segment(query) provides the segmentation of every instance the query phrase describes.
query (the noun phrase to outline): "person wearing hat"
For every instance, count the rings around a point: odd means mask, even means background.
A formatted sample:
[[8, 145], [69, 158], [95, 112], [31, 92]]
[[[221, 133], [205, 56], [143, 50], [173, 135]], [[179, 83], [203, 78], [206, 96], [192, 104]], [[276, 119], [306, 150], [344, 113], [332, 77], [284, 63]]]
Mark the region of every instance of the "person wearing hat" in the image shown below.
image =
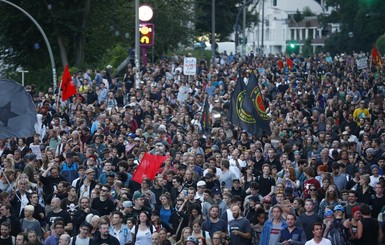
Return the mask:
[[65, 177], [68, 182], [71, 183], [77, 178], [78, 178], [78, 163], [75, 162], [74, 157], [74, 153], [72, 152], [67, 152], [65, 155], [65, 160], [62, 164], [61, 166], [61, 170], [60, 174]]
[[150, 213], [151, 211], [151, 209], [150, 208], [145, 206], [145, 204], [144, 195], [138, 191], [133, 194], [132, 201], [134, 205], [132, 209], [132, 216], [135, 220], [139, 220], [139, 215], [141, 212], [145, 212]]
[[184, 244], [187, 245], [198, 245], [198, 242], [197, 238], [196, 238], [193, 236], [188, 236], [186, 239]]
[[349, 227], [351, 232], [351, 236], [350, 240], [352, 244], [356, 244], [361, 237], [362, 236], [363, 226], [361, 219], [362, 215], [360, 210], [360, 206], [356, 206], [351, 210], [352, 212], [352, 217], [344, 221], [344, 225], [345, 227]]
[[355, 121], [356, 121], [358, 126], [361, 126], [359, 122], [360, 120], [360, 118], [370, 118], [370, 113], [368, 109], [366, 108], [365, 107], [365, 101], [362, 100], [359, 105], [360, 105], [359, 108], [355, 109], [353, 113], [353, 117]]
[[[89, 244], [91, 239], [88, 235], [92, 225], [85, 221], [84, 221], [80, 224], [79, 229], [79, 234], [71, 238], [70, 244]], [[78, 243], [75, 242], [78, 241]]]
[[325, 227], [324, 236], [328, 239], [334, 244], [338, 245], [339, 244], [343, 245], [347, 243], [348, 242], [350, 238], [349, 229], [351, 227], [347, 227], [344, 218], [344, 212], [345, 210], [343, 206], [338, 204], [334, 208], [334, 219], [328, 220]]
[[77, 181], [76, 186], [77, 193], [79, 194], [79, 197], [91, 197], [91, 191], [95, 188], [96, 184], [95, 177], [95, 173], [94, 169], [90, 168], [89, 168], [85, 170], [85, 178], [81, 179], [82, 180]]

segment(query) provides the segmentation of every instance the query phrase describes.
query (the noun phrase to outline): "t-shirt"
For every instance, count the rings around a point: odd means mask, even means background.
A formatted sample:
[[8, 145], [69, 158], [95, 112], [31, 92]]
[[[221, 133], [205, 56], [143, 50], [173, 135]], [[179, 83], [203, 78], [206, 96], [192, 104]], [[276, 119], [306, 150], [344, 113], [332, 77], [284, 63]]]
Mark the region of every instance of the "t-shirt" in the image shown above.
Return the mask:
[[[151, 236], [152, 236], [151, 231], [148, 227], [146, 231], [141, 231], [139, 228], [136, 234], [135, 243], [135, 245], [152, 245], [152, 241]], [[131, 230], [132, 233], [135, 234], [135, 225]], [[155, 231], [155, 227], [153, 227], [153, 231]]]
[[212, 237], [213, 233], [217, 231], [226, 232], [227, 232], [227, 226], [225, 221], [221, 219], [220, 219], [215, 223], [214, 223], [209, 219], [208, 219], [202, 223], [202, 230], [205, 231], [209, 232], [210, 237]]
[[315, 213], [314, 213], [311, 215], [306, 215], [306, 213], [304, 213], [300, 215], [299, 220], [300, 218], [300, 223], [302, 226], [302, 228], [305, 232], [307, 239], [312, 239], [314, 236], [313, 231], [312, 233], [313, 225], [316, 222], [320, 222], [322, 221], [320, 217]]
[[281, 230], [282, 222], [278, 223], [280, 224], [274, 224], [273, 222], [272, 227], [272, 228], [270, 232], [270, 234], [269, 245], [276, 245], [280, 238], [280, 234]]
[[249, 239], [244, 238], [239, 235], [234, 235], [233, 231], [240, 231], [244, 233], [251, 233], [251, 226], [249, 220], [247, 220], [247, 219], [243, 217], [239, 219], [233, 219], [233, 220], [229, 222], [229, 226], [231, 243], [234, 244], [250, 245], [251, 243], [251, 238]]
[[275, 186], [275, 180], [270, 176], [267, 178], [262, 177], [264, 176], [258, 176], [257, 181], [258, 183], [259, 181], [260, 189], [259, 194], [263, 196], [265, 196], [271, 192], [271, 187], [274, 186]]
[[65, 226], [69, 223], [73, 223], [72, 222], [70, 215], [64, 210], [59, 211], [61, 212], [55, 213], [52, 211], [48, 213], [46, 220], [49, 225], [49, 227], [52, 227], [54, 223], [57, 218], [62, 218], [64, 220]]
[[95, 198], [92, 203], [92, 209], [94, 209], [98, 211], [100, 215], [101, 216], [106, 215], [110, 215], [114, 208], [114, 202], [113, 204], [112, 200], [108, 199], [105, 201], [101, 201], [100, 198]]
[[331, 241], [325, 238], [322, 238], [321, 242], [320, 243], [316, 243], [313, 238], [312, 240], [306, 242], [305, 245], [332, 245]]
[[0, 238], [0, 244], [3, 245], [13, 245], [14, 238], [13, 240], [12, 237], [13, 236], [10, 236], [6, 239]]
[[75, 243], [73, 243], [74, 237], [71, 238], [70, 243], [70, 244], [79, 245], [88, 245], [90, 244], [90, 240], [92, 240], [88, 237], [84, 238], [83, 239], [78, 236], [76, 236]]

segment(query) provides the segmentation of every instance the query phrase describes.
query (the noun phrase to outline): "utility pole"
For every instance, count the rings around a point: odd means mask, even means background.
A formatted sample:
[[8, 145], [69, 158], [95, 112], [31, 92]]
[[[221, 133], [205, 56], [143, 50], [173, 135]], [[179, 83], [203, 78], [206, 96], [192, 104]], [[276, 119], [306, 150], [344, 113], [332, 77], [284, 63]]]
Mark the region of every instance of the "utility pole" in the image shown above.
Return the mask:
[[215, 11], [215, 0], [212, 0], [212, 9], [211, 20], [212, 28], [211, 35], [211, 45], [212, 59], [212, 63], [215, 67], [216, 63], [215, 52], [215, 28], [216, 24]]

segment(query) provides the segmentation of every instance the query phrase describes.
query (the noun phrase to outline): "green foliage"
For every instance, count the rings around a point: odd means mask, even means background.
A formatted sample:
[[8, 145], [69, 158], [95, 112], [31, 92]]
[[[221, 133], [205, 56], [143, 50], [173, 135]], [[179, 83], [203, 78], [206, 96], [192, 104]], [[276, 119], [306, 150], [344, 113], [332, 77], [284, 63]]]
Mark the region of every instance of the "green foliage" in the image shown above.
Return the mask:
[[385, 6], [381, 0], [328, 0], [327, 5], [334, 8], [330, 16], [324, 18], [324, 23], [341, 23], [340, 28], [340, 32], [332, 34], [326, 44], [325, 49], [330, 48], [336, 51], [341, 52], [364, 51], [369, 51], [378, 37], [385, 33], [385, 14], [384, 16]]
[[[227, 38], [234, 30], [237, 15], [240, 9], [238, 6], [242, 5], [243, 0], [215, 0], [215, 8], [216, 24], [215, 29], [217, 41], [228, 41]], [[208, 0], [195, 0], [194, 18], [196, 36], [201, 36], [210, 35], [212, 28], [211, 21], [212, 1]], [[252, 7], [246, 11], [246, 26], [250, 28], [251, 22], [256, 24], [259, 20], [259, 15], [255, 13], [256, 3]], [[239, 21], [238, 25], [242, 26], [242, 11], [239, 16]]]
[[[128, 56], [128, 48], [135, 43], [133, 38], [135, 31], [135, 2], [123, 0], [82, 0], [48, 1], [12, 0], [12, 2], [24, 9], [34, 17], [48, 36], [55, 58], [56, 68], [58, 77], [62, 74], [65, 63], [83, 70], [90, 67], [104, 69], [108, 63], [115, 67]], [[11, 65], [8, 72], [8, 77], [12, 77], [16, 68], [20, 66], [29, 71], [27, 77], [34, 82], [41, 82], [45, 84], [51, 84], [52, 74], [47, 48], [39, 31], [28, 18], [16, 9], [4, 3], [0, 3], [0, 38], [1, 42], [0, 55], [4, 56], [4, 62]], [[145, 2], [154, 8], [154, 16], [152, 20], [155, 26], [155, 53], [160, 56], [169, 50], [177, 49], [181, 45], [190, 45], [193, 34], [190, 29], [186, 28], [188, 23], [191, 27], [192, 13], [189, 0], [150, 0]]]
[[376, 44], [377, 49], [382, 55], [385, 54], [385, 34], [381, 36], [377, 39]]
[[312, 38], [309, 37], [309, 38], [305, 40], [302, 51], [304, 57], [307, 57], [312, 55], [313, 53], [313, 49], [311, 43], [312, 45]]

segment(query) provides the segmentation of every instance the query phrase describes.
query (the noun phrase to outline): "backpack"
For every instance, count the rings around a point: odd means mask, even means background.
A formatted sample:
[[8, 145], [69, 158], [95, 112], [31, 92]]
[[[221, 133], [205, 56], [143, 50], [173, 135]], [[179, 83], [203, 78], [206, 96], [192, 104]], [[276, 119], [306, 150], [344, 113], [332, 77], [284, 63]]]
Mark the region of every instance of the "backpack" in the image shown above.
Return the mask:
[[[72, 238], [72, 243], [70, 244], [75, 245], [77, 237], [77, 235]], [[91, 238], [89, 238], [89, 243], [88, 244], [90, 245], [91, 243]]]
[[[139, 225], [135, 225], [135, 230], [133, 239], [132, 244], [135, 244], [137, 235], [139, 229]], [[153, 227], [154, 226], [150, 225], [150, 233], [153, 234]]]
[[334, 219], [329, 230], [326, 237], [335, 245], [348, 245], [350, 244], [349, 240], [349, 236], [348, 231], [343, 225], [344, 219], [336, 219], [335, 221]]

